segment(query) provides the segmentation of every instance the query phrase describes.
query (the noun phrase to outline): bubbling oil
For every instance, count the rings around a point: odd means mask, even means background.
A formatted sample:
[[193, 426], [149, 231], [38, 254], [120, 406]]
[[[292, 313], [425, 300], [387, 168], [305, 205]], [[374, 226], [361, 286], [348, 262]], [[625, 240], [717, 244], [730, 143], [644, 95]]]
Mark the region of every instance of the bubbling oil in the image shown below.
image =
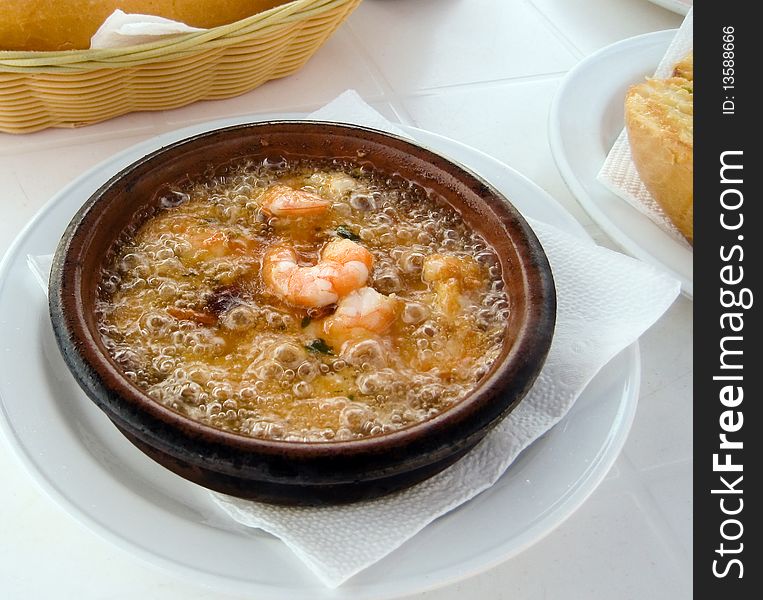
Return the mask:
[[[204, 424], [253, 437], [300, 442], [358, 439], [396, 431], [436, 416], [462, 400], [486, 374], [502, 349], [510, 306], [496, 252], [436, 193], [395, 175], [387, 176], [348, 161], [306, 162], [275, 158], [259, 162], [241, 161], [197, 179], [176, 184], [161, 196], [154, 214], [128, 231], [111, 253], [101, 274], [97, 306], [99, 329], [106, 348], [132, 382], [159, 403]], [[332, 344], [321, 338], [321, 324], [336, 308], [297, 309], [270, 293], [260, 274], [264, 252], [275, 244], [290, 245], [304, 265], [317, 262], [321, 248], [336, 236], [354, 239], [372, 253], [375, 262], [367, 285], [395, 301], [395, 318], [388, 331]], [[323, 215], [304, 217], [275, 217], [264, 210], [259, 196], [276, 183], [316, 193], [332, 203]]]

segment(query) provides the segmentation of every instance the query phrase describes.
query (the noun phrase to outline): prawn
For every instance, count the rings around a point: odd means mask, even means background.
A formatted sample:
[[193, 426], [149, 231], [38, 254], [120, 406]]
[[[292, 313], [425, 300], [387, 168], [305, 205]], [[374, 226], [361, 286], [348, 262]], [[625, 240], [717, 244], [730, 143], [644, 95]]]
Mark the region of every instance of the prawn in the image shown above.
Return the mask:
[[365, 285], [373, 265], [373, 257], [367, 249], [351, 240], [343, 238], [335, 238], [324, 247], [321, 253], [321, 263], [336, 265], [337, 271], [331, 282], [339, 297], [343, 297], [349, 293]]
[[252, 240], [234, 237], [229, 234], [222, 231], [209, 232], [209, 231], [199, 230], [188, 237], [191, 244], [195, 249], [203, 251], [212, 257], [217, 258], [221, 258], [235, 253], [242, 254], [252, 250], [255, 244]]
[[431, 284], [435, 293], [437, 302], [443, 313], [452, 319], [458, 316], [467, 300], [464, 293], [478, 287], [480, 283], [480, 266], [474, 259], [434, 254], [425, 259], [422, 269], [422, 277], [423, 281]]
[[336, 346], [340, 346], [345, 342], [352, 339], [364, 339], [385, 333], [392, 325], [397, 315], [398, 301], [394, 298], [382, 295], [371, 287], [363, 287], [352, 292], [340, 301], [334, 314], [324, 319], [322, 326], [323, 332], [327, 340]]
[[296, 252], [291, 248], [284, 246], [274, 246], [267, 251], [263, 259], [262, 276], [267, 287], [276, 295], [288, 303], [305, 308], [320, 308], [334, 303], [351, 292], [365, 285], [373, 264], [373, 257], [368, 250], [352, 241], [345, 239], [334, 239], [323, 248], [320, 259], [317, 264], [310, 266], [302, 266], [298, 264]]
[[466, 288], [479, 287], [481, 274], [479, 264], [474, 259], [465, 257], [447, 256], [438, 254], [434, 254], [427, 257], [424, 262], [422, 268], [423, 281], [432, 282], [447, 281], [451, 279], [456, 279]]
[[303, 190], [298, 190], [282, 184], [275, 184], [266, 189], [261, 198], [262, 209], [271, 216], [284, 217], [292, 217], [313, 216], [323, 214], [329, 209], [331, 202], [316, 194]]
[[172, 231], [183, 243], [178, 247], [177, 254], [182, 258], [194, 261], [216, 259], [234, 255], [248, 255], [257, 248], [257, 243], [253, 240], [244, 236], [226, 232], [204, 224], [195, 219], [176, 220]]
[[339, 171], [327, 173], [321, 172], [312, 174], [308, 180], [311, 185], [319, 190], [323, 194], [338, 201], [340, 201], [350, 193], [360, 191], [366, 191], [366, 186], [349, 174]]

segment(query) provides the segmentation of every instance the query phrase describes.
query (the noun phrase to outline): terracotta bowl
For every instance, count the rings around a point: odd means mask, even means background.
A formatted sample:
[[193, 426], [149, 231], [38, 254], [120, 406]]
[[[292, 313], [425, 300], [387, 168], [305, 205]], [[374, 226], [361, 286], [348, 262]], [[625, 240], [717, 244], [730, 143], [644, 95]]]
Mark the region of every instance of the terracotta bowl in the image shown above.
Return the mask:
[[[200, 485], [235, 496], [277, 503], [320, 505], [369, 499], [401, 489], [434, 475], [463, 456], [520, 402], [540, 371], [552, 339], [556, 308], [555, 290], [549, 264], [536, 236], [509, 201], [482, 179], [446, 159], [407, 140], [362, 127], [303, 121], [276, 121], [219, 129], [174, 143], [147, 156], [121, 171], [89, 198], [70, 223], [58, 247], [51, 275], [49, 292], [51, 321], [63, 358], [82, 389], [128, 439], [151, 458], [177, 474]], [[266, 158], [279, 156], [295, 158], [348, 158], [388, 174], [397, 174], [437, 191], [459, 210], [468, 224], [482, 234], [499, 255], [511, 309], [503, 350], [491, 369], [468, 397], [433, 419], [393, 433], [359, 440], [306, 443], [262, 440], [215, 429], [178, 414], [149, 398], [128, 379], [108, 354], [97, 330], [94, 306], [102, 261], [128, 224], [151, 213], [167, 185], [240, 157]]]

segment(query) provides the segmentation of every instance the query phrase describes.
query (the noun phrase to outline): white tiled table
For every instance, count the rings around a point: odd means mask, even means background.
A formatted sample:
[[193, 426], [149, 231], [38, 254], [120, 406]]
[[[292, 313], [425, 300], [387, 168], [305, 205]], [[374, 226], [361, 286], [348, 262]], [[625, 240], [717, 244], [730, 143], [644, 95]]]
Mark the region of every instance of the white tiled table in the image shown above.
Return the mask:
[[[680, 25], [681, 18], [644, 0], [367, 0], [298, 74], [230, 100], [200, 103], [170, 112], [135, 114], [78, 130], [51, 130], [21, 137], [0, 134], [0, 253], [4, 252], [23, 225], [62, 186], [109, 155], [161, 132], [216, 118], [262, 112], [310, 111], [351, 87], [386, 115], [477, 147], [523, 172], [558, 199], [602, 245], [612, 246], [567, 190], [554, 164], [547, 140], [547, 112], [560, 78], [582, 57], [621, 38]], [[692, 374], [692, 303], [682, 297], [642, 339], [643, 380], [637, 416], [625, 449], [605, 481], [579, 511], [546, 538], [517, 557], [485, 573], [449, 587], [416, 596], [423, 599], [506, 598], [624, 599], [681, 600], [691, 594]], [[90, 533], [41, 495], [8, 449], [0, 442], [0, 595], [8, 600], [45, 598], [190, 600], [225, 597], [152, 568]]]

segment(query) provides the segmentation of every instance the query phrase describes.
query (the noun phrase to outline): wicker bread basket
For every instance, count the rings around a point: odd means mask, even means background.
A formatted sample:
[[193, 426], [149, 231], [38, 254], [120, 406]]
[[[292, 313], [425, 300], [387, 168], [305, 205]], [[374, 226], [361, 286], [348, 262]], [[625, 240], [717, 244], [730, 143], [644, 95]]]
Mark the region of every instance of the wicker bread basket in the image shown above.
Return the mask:
[[171, 109], [200, 100], [226, 98], [244, 93], [269, 80], [289, 75], [300, 68], [362, 0], [296, 0], [236, 22], [200, 32], [184, 34], [148, 44], [116, 49], [40, 52], [0, 51], [0, 132], [25, 133], [52, 127], [76, 127], [91, 124], [130, 112]]

